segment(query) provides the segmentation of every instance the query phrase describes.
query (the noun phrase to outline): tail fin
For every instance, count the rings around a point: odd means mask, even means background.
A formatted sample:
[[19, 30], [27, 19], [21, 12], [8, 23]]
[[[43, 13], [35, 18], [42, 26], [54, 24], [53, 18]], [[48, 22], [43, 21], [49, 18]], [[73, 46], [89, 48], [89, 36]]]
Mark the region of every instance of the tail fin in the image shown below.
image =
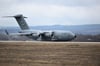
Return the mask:
[[7, 17], [14, 17], [22, 30], [28, 30], [29, 28], [29, 27], [26, 22], [24, 18], [28, 18], [26, 17], [25, 17], [21, 14], [13, 16], [4, 16]]

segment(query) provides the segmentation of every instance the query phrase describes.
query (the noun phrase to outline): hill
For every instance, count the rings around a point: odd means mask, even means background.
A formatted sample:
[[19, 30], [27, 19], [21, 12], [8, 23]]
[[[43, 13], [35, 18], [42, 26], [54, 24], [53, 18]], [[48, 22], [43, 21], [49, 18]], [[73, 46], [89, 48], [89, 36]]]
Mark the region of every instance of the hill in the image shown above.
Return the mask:
[[[30, 28], [34, 30], [34, 29], [37, 30], [58, 30], [71, 31], [77, 34], [89, 34], [93, 35], [100, 34], [100, 24], [90, 24], [88, 25], [57, 25], [43, 26], [31, 26]], [[10, 32], [16, 32], [20, 31], [20, 28], [18, 27], [5, 27], [7, 28], [3, 27], [4, 28], [0, 30], [0, 32], [3, 32], [5, 28], [6, 29]]]

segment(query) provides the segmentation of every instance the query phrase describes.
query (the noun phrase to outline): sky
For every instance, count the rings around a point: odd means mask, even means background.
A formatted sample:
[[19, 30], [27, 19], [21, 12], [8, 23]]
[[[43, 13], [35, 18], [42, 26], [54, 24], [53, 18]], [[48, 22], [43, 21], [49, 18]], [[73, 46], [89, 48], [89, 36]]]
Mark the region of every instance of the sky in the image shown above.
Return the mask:
[[25, 16], [29, 18], [25, 19], [26, 20], [28, 25], [31, 26], [49, 25], [75, 25], [92, 24], [100, 24], [100, 0], [0, 0], [0, 26], [18, 26], [18, 25], [15, 19], [13, 18], [4, 18], [1, 16], [11, 16], [19, 14], [23, 14]]

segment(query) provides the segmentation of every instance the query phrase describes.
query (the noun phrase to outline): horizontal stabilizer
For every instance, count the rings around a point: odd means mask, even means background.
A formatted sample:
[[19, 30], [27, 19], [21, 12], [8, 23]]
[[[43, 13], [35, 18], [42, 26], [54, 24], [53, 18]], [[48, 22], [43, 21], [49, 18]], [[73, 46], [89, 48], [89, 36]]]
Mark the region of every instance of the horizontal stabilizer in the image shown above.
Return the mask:
[[[18, 15], [14, 16], [4, 16], [2, 17], [7, 18], [18, 17]], [[23, 16], [25, 18], [29, 18], [24, 16]]]

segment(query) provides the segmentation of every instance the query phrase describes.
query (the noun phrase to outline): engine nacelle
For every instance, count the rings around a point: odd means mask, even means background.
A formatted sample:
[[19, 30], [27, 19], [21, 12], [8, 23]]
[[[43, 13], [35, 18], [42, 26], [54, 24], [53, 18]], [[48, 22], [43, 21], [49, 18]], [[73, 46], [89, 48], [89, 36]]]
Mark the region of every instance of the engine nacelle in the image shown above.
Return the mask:
[[35, 33], [33, 33], [32, 36], [33, 39], [36, 40], [40, 37], [39, 34]]
[[52, 33], [50, 32], [45, 32], [40, 34], [42, 40], [51, 40], [52, 37]]

